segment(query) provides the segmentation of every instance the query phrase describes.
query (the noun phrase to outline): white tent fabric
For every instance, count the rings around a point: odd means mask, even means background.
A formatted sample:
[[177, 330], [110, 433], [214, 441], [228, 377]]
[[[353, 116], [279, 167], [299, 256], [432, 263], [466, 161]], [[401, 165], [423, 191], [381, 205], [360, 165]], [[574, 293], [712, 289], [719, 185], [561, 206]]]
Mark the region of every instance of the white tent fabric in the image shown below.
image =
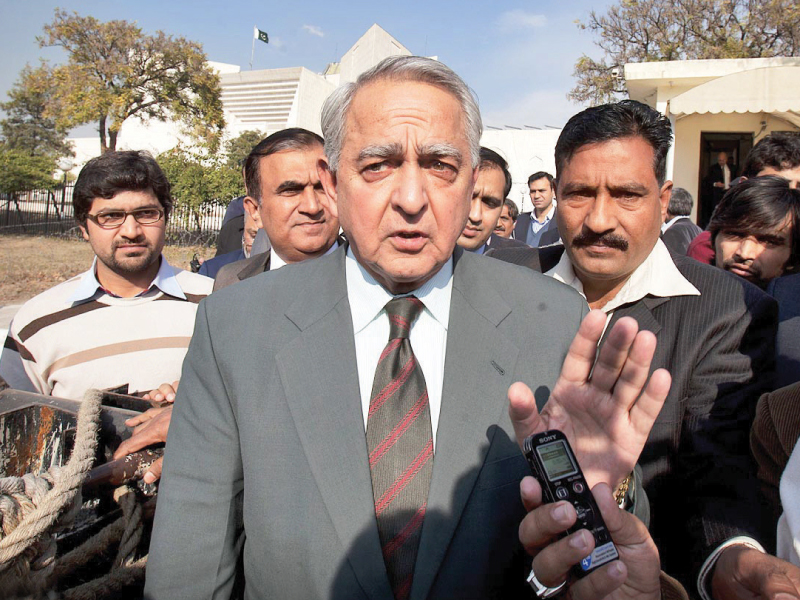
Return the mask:
[[669, 113], [675, 116], [710, 113], [769, 113], [797, 125], [800, 121], [800, 67], [787, 66], [755, 69], [739, 72], [712, 80], [689, 90], [669, 100]]

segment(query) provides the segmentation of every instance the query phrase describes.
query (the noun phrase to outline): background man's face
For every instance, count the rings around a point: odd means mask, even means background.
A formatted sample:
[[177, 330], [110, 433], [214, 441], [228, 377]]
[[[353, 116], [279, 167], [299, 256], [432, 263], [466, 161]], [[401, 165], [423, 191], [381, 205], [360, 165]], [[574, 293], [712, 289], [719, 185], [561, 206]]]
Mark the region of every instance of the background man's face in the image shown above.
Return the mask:
[[717, 161], [720, 166], [723, 166], [727, 164], [727, 154], [724, 152], [720, 152], [717, 157]]
[[386, 80], [370, 84], [358, 91], [352, 101], [346, 118], [345, 133], [338, 172], [334, 174], [324, 168], [320, 169], [327, 193], [335, 203], [342, 226], [357, 260], [376, 280], [392, 293], [402, 293], [416, 289], [436, 273], [449, 258], [466, 221], [477, 170], [472, 168], [462, 109], [457, 99], [444, 90], [424, 83]]
[[511, 238], [515, 223], [511, 218], [509, 208], [504, 204], [501, 210], [501, 212], [495, 231], [496, 234], [506, 238]]
[[738, 275], [763, 288], [773, 279], [782, 275], [791, 255], [792, 231], [792, 222], [789, 214], [783, 222], [775, 231], [757, 233], [733, 231], [720, 231], [715, 238], [716, 266]]
[[651, 252], [659, 237], [662, 211], [669, 202], [672, 182], [659, 186], [654, 170], [654, 152], [649, 143], [638, 136], [585, 145], [578, 149], [564, 166], [558, 178], [559, 209], [557, 215], [559, 228], [574, 269], [586, 287], [588, 281], [624, 282]]
[[505, 175], [500, 168], [491, 167], [479, 169], [478, 176], [472, 195], [467, 223], [458, 240], [458, 245], [469, 250], [477, 249], [484, 245], [496, 227], [499, 218], [504, 205]]
[[[333, 243], [338, 233], [338, 221], [331, 211], [317, 172], [317, 162], [324, 156], [321, 144], [298, 150], [286, 150], [261, 158], [258, 165], [261, 189], [261, 204], [258, 210], [262, 226], [267, 234], [273, 249], [287, 263], [297, 262], [320, 255], [327, 251]], [[256, 210], [257, 202], [248, 196], [244, 203], [252, 213]]]
[[548, 211], [553, 202], [554, 192], [547, 177], [532, 181], [529, 185], [529, 194], [533, 205], [541, 214], [541, 211]]
[[[106, 268], [123, 277], [139, 274], [151, 269], [157, 271], [156, 265], [164, 245], [166, 221], [164, 217], [154, 224], [141, 225], [130, 214], [119, 228], [105, 229], [88, 219], [85, 226], [81, 226], [83, 237], [88, 241], [102, 266], [98, 265], [98, 269]], [[110, 199], [94, 198], [88, 213], [93, 215], [111, 211], [131, 211], [135, 209], [148, 208], [164, 209], [152, 191], [126, 191], [118, 193]]]
[[258, 215], [258, 219], [254, 217], [253, 213], [245, 209], [244, 218], [244, 224], [242, 244], [244, 253], [248, 258], [251, 252], [252, 246], [260, 226], [260, 216], [257, 211], [254, 211], [255, 215]]

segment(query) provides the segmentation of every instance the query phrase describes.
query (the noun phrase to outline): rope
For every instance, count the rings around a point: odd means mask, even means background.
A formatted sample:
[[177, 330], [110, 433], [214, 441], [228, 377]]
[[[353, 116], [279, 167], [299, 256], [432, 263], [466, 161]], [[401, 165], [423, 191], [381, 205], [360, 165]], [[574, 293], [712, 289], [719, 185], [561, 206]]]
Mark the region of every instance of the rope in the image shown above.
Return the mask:
[[17, 584], [20, 577], [29, 579], [32, 583], [40, 585], [53, 570], [55, 553], [55, 534], [58, 530], [71, 524], [81, 505], [80, 486], [85, 475], [91, 467], [95, 457], [102, 393], [96, 390], [88, 390], [78, 412], [76, 441], [71, 456], [65, 467], [52, 469], [41, 478], [28, 474], [20, 478], [12, 477], [0, 479], [0, 517], [2, 521], [2, 537], [0, 541], [0, 574], [12, 570], [17, 577]]

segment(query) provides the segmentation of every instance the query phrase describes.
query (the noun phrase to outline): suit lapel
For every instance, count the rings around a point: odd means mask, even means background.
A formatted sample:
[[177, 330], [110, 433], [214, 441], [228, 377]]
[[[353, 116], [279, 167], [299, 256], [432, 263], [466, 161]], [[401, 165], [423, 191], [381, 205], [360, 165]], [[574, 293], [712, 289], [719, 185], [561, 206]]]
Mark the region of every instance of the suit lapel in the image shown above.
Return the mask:
[[286, 392], [293, 418], [311, 468], [324, 502], [341, 542], [343, 551], [366, 595], [371, 598], [391, 600], [392, 592], [388, 582], [375, 520], [372, 490], [358, 383], [352, 320], [347, 296], [344, 269], [344, 249], [329, 256], [316, 259], [320, 267], [314, 275], [322, 278], [319, 295], [310, 294], [299, 297], [285, 314], [302, 332], [297, 342], [285, 348], [277, 357], [279, 372]]
[[602, 339], [601, 344], [605, 342], [606, 337], [615, 323], [623, 316], [628, 316], [633, 318], [637, 321], [640, 330], [647, 330], [657, 335], [661, 329], [661, 324], [652, 312], [655, 308], [669, 301], [669, 298], [646, 296], [645, 298], [631, 304], [623, 306], [615, 310], [610, 323], [605, 332]]
[[511, 310], [501, 296], [480, 277], [482, 270], [469, 266], [481, 258], [457, 251], [449, 320], [441, 412], [437, 431], [434, 469], [410, 598], [420, 600], [427, 597], [482, 466], [494, 433], [493, 427], [507, 410], [506, 394], [516, 365], [518, 350], [496, 328]]
[[237, 275], [239, 280], [244, 280], [259, 274], [267, 270], [271, 256], [271, 250], [267, 250], [266, 252], [250, 257], [257, 260], [251, 260], [241, 269]]

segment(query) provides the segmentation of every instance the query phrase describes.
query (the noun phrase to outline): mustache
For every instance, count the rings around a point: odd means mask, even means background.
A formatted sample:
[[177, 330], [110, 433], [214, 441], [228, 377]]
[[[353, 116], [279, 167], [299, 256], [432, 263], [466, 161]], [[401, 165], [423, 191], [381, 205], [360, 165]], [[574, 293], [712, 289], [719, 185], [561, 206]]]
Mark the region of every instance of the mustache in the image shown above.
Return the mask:
[[609, 233], [596, 233], [589, 231], [582, 231], [573, 238], [571, 244], [573, 248], [580, 248], [590, 246], [605, 246], [627, 252], [629, 245], [628, 241], [621, 236]]
[[757, 266], [750, 260], [737, 260], [733, 258], [723, 261], [723, 269], [728, 270], [733, 266], [738, 266], [738, 267], [747, 269], [753, 277], [760, 278], [762, 274], [761, 269]]

